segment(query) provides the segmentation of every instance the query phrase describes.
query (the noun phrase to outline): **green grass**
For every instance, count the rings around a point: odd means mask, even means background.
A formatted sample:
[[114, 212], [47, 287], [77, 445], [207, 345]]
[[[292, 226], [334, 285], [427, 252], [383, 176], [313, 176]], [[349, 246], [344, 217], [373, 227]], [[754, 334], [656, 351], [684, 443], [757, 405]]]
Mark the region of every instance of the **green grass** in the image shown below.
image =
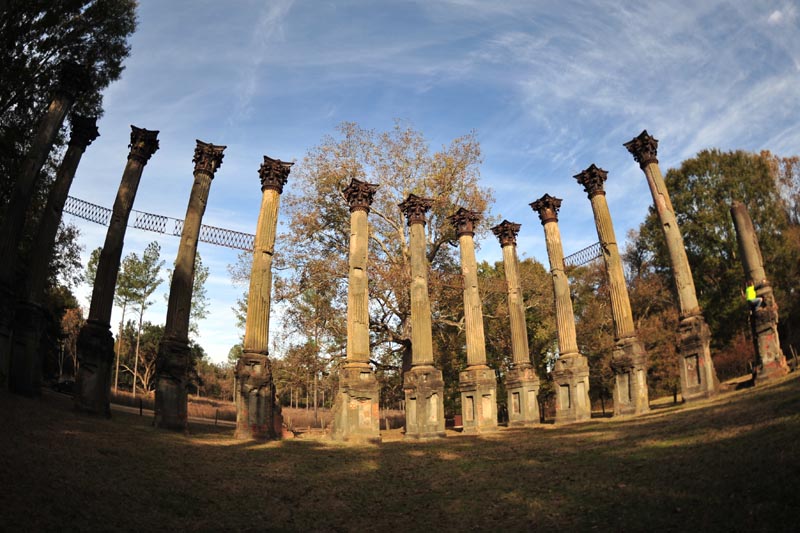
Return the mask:
[[95, 419], [73, 413], [68, 398], [46, 396], [35, 400], [0, 394], [0, 530], [254, 530], [407, 531], [464, 530], [759, 531], [796, 530], [800, 481], [800, 375], [794, 374], [776, 382], [684, 406], [660, 408], [638, 418], [596, 420], [569, 426], [503, 430], [488, 436], [470, 437], [450, 432], [444, 441], [424, 443], [403, 442], [398, 430], [387, 432], [380, 446], [353, 446], [306, 438], [259, 444], [232, 440], [231, 429], [192, 425], [189, 436], [152, 429], [147, 418], [115, 412], [113, 420]]

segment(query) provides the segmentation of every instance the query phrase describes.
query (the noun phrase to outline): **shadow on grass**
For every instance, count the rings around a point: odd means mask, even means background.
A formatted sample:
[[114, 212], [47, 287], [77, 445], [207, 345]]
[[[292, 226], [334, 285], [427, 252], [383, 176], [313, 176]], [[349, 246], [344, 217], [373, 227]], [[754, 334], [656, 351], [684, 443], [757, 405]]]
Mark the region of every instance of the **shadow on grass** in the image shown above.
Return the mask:
[[600, 418], [574, 425], [507, 428], [482, 436], [455, 435], [431, 442], [394, 441], [362, 446], [307, 439], [263, 443], [234, 441], [229, 428], [192, 425], [190, 436], [158, 431], [136, 415], [119, 414], [111, 421], [83, 418], [57, 402], [0, 396], [2, 425], [0, 475], [14, 482], [2, 504], [4, 527], [11, 529], [54, 529], [66, 525], [75, 529], [258, 529], [333, 531], [506, 529], [720, 530], [782, 530], [792, 523], [800, 473], [797, 460], [800, 433], [800, 378], [791, 376], [774, 383], [633, 418]]

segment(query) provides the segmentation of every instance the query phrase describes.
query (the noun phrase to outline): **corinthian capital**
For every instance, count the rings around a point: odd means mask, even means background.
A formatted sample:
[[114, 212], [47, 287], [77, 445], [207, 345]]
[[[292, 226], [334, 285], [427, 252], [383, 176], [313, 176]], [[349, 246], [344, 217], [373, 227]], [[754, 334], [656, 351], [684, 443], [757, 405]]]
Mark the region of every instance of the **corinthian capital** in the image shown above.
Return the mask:
[[651, 163], [658, 163], [657, 154], [658, 140], [648, 134], [645, 129], [639, 136], [624, 144], [627, 149], [633, 156], [642, 169]]
[[128, 158], [136, 160], [145, 165], [153, 154], [159, 149], [159, 142], [157, 138], [159, 130], [149, 130], [131, 125], [131, 138], [129, 146], [130, 150]]
[[351, 213], [358, 210], [366, 211], [368, 214], [373, 201], [375, 193], [378, 188], [378, 184], [372, 184], [353, 178], [350, 183], [342, 192], [349, 205]]
[[193, 162], [195, 164], [194, 173], [203, 173], [213, 178], [216, 171], [221, 165], [224, 156], [223, 152], [226, 146], [215, 145], [196, 140], [196, 148], [194, 153]]
[[538, 213], [542, 224], [552, 221], [557, 222], [558, 218], [558, 212], [562, 203], [562, 199], [550, 196], [549, 194], [545, 194], [545, 195], [528, 205]]
[[82, 150], [91, 144], [100, 135], [96, 123], [96, 117], [88, 117], [73, 115], [70, 120], [71, 126], [71, 135], [69, 141], [69, 146], [74, 146]]
[[410, 226], [417, 223], [425, 225], [426, 221], [425, 215], [432, 205], [434, 200], [422, 198], [410, 193], [406, 200], [398, 205], [406, 217], [408, 226]]
[[56, 93], [60, 93], [66, 95], [74, 100], [79, 95], [89, 89], [90, 85], [90, 75], [87, 67], [72, 61], [67, 61], [61, 64], [56, 88]]
[[605, 195], [603, 185], [607, 178], [608, 172], [592, 164], [588, 168], [573, 177], [583, 186], [585, 191], [590, 199], [599, 194]]
[[276, 191], [281, 194], [286, 183], [293, 164], [289, 162], [284, 162], [278, 159], [273, 159], [265, 155], [264, 160], [259, 169], [259, 175], [263, 191], [267, 189], [271, 189]]
[[480, 217], [480, 213], [468, 210], [462, 207], [454, 214], [448, 217], [449, 220], [456, 230], [457, 236], [467, 235], [474, 236], [474, 226]]
[[499, 224], [491, 228], [491, 231], [498, 237], [501, 247], [508, 246], [516, 246], [516, 238], [522, 225], [504, 220]]

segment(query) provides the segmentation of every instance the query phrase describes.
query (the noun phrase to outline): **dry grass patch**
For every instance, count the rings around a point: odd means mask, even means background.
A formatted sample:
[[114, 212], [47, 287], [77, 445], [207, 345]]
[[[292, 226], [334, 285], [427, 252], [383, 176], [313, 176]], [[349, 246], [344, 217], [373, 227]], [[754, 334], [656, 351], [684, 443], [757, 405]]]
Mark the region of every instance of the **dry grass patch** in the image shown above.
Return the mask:
[[234, 442], [230, 428], [193, 424], [188, 436], [152, 429], [149, 418], [115, 412], [112, 421], [75, 415], [68, 399], [49, 397], [34, 400], [0, 394], [0, 476], [8, 486], [0, 504], [0, 522], [5, 530], [79, 529], [84, 530], [302, 530], [325, 531], [574, 529], [760, 531], [788, 529], [793, 524], [800, 471], [800, 376], [791, 376], [772, 384], [729, 394], [685, 408], [669, 408], [638, 418], [593, 420], [564, 427], [510, 428], [482, 438], [449, 433], [446, 439], [430, 442], [405, 442], [399, 430], [386, 431], [379, 446], [340, 446], [310, 435], [277, 443]]

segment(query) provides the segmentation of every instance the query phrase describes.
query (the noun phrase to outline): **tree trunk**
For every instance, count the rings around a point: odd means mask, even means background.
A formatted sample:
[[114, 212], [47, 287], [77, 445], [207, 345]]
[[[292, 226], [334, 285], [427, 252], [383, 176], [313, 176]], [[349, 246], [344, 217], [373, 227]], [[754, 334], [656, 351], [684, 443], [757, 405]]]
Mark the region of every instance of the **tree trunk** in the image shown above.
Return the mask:
[[114, 388], [115, 394], [118, 390], [119, 364], [121, 348], [122, 348], [122, 336], [123, 332], [124, 320], [126, 310], [126, 306], [127, 302], [123, 302], [122, 311], [122, 316], [120, 321], [117, 348], [115, 369]]
[[136, 386], [138, 365], [140, 344], [140, 338], [142, 326], [143, 318], [143, 314], [145, 303], [143, 300], [140, 310], [135, 350], [134, 378], [133, 379], [133, 395], [135, 398], [136, 390]]

